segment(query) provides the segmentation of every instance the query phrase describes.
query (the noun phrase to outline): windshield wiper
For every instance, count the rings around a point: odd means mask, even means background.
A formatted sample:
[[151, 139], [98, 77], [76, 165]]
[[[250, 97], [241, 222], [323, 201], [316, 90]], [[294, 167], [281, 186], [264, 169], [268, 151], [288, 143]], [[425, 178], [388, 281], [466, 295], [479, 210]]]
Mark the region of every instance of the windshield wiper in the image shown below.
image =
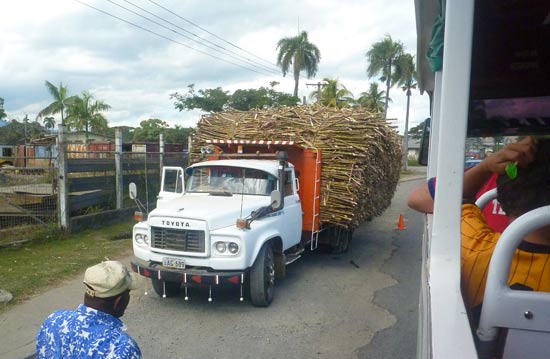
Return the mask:
[[232, 196], [233, 194], [231, 192], [227, 191], [210, 191], [209, 194], [213, 196]]

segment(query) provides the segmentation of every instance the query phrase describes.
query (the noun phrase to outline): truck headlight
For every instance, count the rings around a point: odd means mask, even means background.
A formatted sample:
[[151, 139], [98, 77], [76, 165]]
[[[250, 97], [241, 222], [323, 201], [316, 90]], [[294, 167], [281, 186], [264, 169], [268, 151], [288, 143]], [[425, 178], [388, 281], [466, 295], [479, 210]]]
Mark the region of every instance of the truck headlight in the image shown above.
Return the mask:
[[140, 246], [149, 246], [150, 244], [150, 240], [148, 235], [146, 234], [141, 233], [137, 233], [134, 235], [134, 239], [137, 245], [138, 244]]
[[223, 253], [226, 251], [227, 247], [225, 242], [216, 242], [215, 246], [218, 252]]
[[231, 254], [235, 254], [238, 253], [239, 249], [239, 248], [238, 244], [233, 242], [229, 242], [228, 247], [228, 249]]

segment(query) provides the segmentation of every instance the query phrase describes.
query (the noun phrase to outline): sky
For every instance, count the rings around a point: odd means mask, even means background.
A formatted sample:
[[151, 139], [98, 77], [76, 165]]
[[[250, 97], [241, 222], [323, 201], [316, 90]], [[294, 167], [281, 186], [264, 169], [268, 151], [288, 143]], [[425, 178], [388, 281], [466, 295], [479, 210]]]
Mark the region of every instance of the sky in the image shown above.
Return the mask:
[[[305, 84], [317, 83], [324, 78], [338, 79], [357, 99], [377, 78], [369, 79], [365, 73], [368, 65], [365, 55], [372, 45], [388, 34], [403, 43], [406, 51], [416, 56], [416, 32], [413, 0], [280, 0], [276, 1], [254, 0], [223, 1], [219, 0], [20, 0], [1, 3], [0, 8], [0, 97], [4, 99], [4, 107], [9, 119], [21, 120], [27, 115], [33, 121], [38, 112], [53, 101], [44, 84], [45, 80], [68, 86], [69, 95], [76, 95], [88, 90], [95, 98], [110, 104], [111, 110], [104, 112], [111, 126], [138, 126], [141, 121], [151, 118], [158, 118], [173, 126], [193, 127], [201, 117], [201, 111], [177, 111], [169, 95], [175, 92], [186, 94], [188, 84], [194, 84], [196, 90], [220, 87], [231, 92], [240, 89], [268, 87], [270, 82], [277, 81], [276, 91], [292, 93], [294, 85], [292, 73], [284, 77], [276, 65], [277, 43], [281, 38], [295, 36], [301, 31], [308, 31], [309, 40], [320, 49], [321, 58], [316, 76], [308, 80], [303, 72], [300, 77], [299, 96], [309, 96], [315, 88]], [[390, 90], [390, 104], [387, 118], [394, 118], [399, 132], [403, 133], [405, 125], [406, 96], [398, 86]], [[415, 126], [429, 116], [429, 98], [414, 90], [411, 98], [409, 128]]]

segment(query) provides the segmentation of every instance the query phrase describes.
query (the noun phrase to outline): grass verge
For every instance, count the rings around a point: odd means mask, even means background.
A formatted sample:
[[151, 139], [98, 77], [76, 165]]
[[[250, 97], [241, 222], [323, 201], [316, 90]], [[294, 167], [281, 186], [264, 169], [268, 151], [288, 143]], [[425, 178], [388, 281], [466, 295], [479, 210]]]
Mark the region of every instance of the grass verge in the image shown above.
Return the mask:
[[0, 306], [1, 311], [28, 298], [32, 295], [40, 292], [50, 286], [58, 284], [81, 272], [86, 268], [101, 261], [106, 257], [110, 259], [120, 258], [131, 253], [132, 244], [131, 235], [133, 220], [97, 229], [89, 230], [72, 234], [56, 234], [50, 233], [50, 238], [46, 240], [34, 241], [30, 244], [17, 248], [0, 248], [0, 287], [13, 295], [13, 300], [7, 304]]

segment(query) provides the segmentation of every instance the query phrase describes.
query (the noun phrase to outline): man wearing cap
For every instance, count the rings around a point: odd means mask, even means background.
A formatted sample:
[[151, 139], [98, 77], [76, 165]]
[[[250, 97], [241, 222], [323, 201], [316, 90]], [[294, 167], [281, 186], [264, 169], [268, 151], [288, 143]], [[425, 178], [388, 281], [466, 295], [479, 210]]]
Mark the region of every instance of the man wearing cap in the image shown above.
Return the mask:
[[124, 325], [120, 319], [129, 303], [130, 297], [129, 291], [136, 288], [136, 281], [133, 273], [130, 273], [124, 265], [117, 261], [105, 261], [87, 269], [84, 278], [85, 289], [84, 302], [75, 310], [59, 310], [49, 316], [43, 324], [37, 336], [37, 358], [118, 358], [122, 359], [133, 358], [141, 358], [141, 352], [137, 344], [125, 331]]

